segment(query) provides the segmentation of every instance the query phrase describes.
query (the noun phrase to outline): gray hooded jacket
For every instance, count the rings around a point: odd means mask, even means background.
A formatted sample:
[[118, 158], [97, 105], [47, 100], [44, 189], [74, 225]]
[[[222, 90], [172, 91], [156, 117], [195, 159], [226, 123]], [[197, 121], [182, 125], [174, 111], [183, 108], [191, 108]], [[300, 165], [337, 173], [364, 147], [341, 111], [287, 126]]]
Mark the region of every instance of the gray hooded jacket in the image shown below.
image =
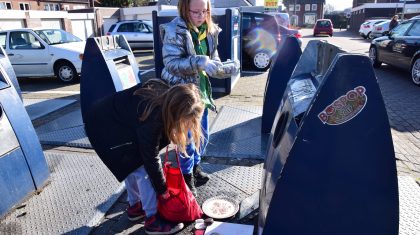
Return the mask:
[[[198, 72], [204, 70], [206, 60], [205, 55], [197, 55], [194, 48], [192, 37], [184, 20], [179, 17], [177, 17], [168, 23], [160, 25], [160, 33], [163, 44], [162, 54], [163, 58], [164, 68], [161, 75], [161, 77], [172, 85], [178, 84], [193, 83], [199, 85], [199, 77]], [[218, 35], [221, 29], [216, 26], [216, 32], [207, 34], [207, 37], [209, 54], [210, 59], [220, 61], [220, 59], [217, 51]]]

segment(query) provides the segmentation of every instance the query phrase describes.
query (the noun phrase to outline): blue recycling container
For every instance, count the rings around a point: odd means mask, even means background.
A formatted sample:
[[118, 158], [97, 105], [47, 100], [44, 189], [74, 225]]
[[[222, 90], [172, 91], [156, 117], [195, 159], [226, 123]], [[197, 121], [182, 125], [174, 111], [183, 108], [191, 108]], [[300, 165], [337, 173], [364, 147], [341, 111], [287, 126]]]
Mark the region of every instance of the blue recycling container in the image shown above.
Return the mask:
[[15, 86], [13, 85], [12, 81], [17, 81], [12, 68], [6, 57], [0, 58], [0, 133], [1, 137], [0, 148], [0, 193], [1, 197], [0, 204], [0, 217], [4, 216], [7, 212], [32, 193], [40, 189], [47, 183], [49, 176], [49, 170], [40, 143], [33, 126]]
[[[365, 56], [341, 53], [340, 49], [326, 46], [322, 41], [309, 45], [310, 56], [300, 60], [288, 84], [274, 121], [269, 140], [268, 153], [265, 161], [261, 193], [258, 226], [259, 234], [274, 234], [291, 235], [308, 234], [339, 235], [368, 234], [373, 235], [398, 234], [399, 218], [398, 183], [394, 151], [388, 118], [383, 99], [369, 58]], [[308, 47], [303, 53], [303, 58]]]
[[270, 133], [273, 123], [273, 122], [288, 82], [297, 63], [302, 53], [299, 43], [297, 38], [293, 37], [286, 37], [283, 42], [278, 48], [276, 53], [273, 58], [273, 62], [269, 70], [265, 89], [263, 107], [261, 130], [262, 133]]
[[91, 38], [87, 38], [82, 66], [80, 88], [81, 109], [83, 121], [85, 120], [86, 114], [89, 110], [90, 106], [99, 100], [109, 95], [136, 85], [141, 82], [140, 75], [136, 60], [130, 47], [126, 39], [123, 35], [117, 35], [115, 36], [107, 36]]
[[[238, 9], [234, 8], [220, 9], [212, 9], [213, 19], [222, 30], [219, 35], [218, 42], [219, 40], [218, 51], [221, 61], [226, 61], [227, 59], [234, 60], [240, 60], [241, 56], [240, 37], [240, 32], [239, 28], [240, 16]], [[159, 26], [169, 22], [177, 16], [179, 12], [172, 10], [167, 11], [163, 10], [164, 11], [153, 11], [152, 15], [153, 23], [154, 50], [155, 62], [155, 67], [156, 77], [161, 78], [161, 74], [164, 67], [162, 53], [162, 41], [160, 34]], [[227, 79], [220, 79], [210, 78], [213, 92], [224, 93], [229, 94], [239, 79], [240, 77], [240, 72]]]

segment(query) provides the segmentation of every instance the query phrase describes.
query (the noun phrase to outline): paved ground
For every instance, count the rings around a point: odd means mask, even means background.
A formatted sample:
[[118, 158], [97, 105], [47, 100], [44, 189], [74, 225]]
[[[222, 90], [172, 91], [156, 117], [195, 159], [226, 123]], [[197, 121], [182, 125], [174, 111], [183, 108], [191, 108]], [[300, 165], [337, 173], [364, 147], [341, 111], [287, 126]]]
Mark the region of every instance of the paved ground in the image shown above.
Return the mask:
[[[389, 117], [396, 155], [397, 166], [399, 175], [408, 175], [420, 181], [420, 106], [418, 102], [420, 98], [420, 88], [412, 84], [407, 73], [388, 66], [375, 70], [385, 102]], [[225, 105], [238, 106], [262, 106], [267, 73], [244, 73], [230, 95], [217, 98], [215, 103], [219, 106]], [[142, 223], [131, 223], [127, 218], [125, 211], [127, 205], [126, 196], [124, 193], [106, 215], [101, 224], [91, 234], [142, 234]], [[24, 94], [24, 98], [51, 98], [64, 96], [79, 99], [77, 92], [79, 84], [64, 86], [49, 79], [42, 79], [34, 86], [29, 79], [21, 79], [22, 90], [30, 92]], [[370, 43], [353, 34], [344, 31], [336, 32], [333, 38], [315, 38], [327, 40], [352, 53], [366, 54]], [[152, 56], [150, 52], [135, 52], [142, 70], [147, 70], [153, 67]], [[73, 110], [77, 109], [79, 104], [75, 104], [51, 115], [44, 119], [35, 121], [34, 125], [38, 126]], [[303, 47], [311, 38], [311, 30], [303, 30]], [[54, 149], [71, 152], [84, 152], [87, 150], [59, 147]], [[44, 87], [45, 93], [33, 93], [33, 91], [40, 91], [39, 87]], [[154, 77], [153, 72], [145, 74], [143, 78]], [[51, 146], [44, 146], [48, 150]], [[50, 93], [57, 90], [56, 94]], [[210, 114], [212, 118], [216, 114]], [[61, 92], [66, 90], [68, 93]]]
[[[396, 155], [398, 175], [408, 175], [420, 181], [420, 106], [417, 101], [420, 100], [420, 88], [413, 85], [409, 78], [409, 74], [388, 66], [383, 66], [383, 68], [375, 70], [378, 80], [385, 102], [389, 117]], [[263, 104], [265, 85], [268, 73], [259, 74], [257, 73], [245, 73], [235, 87], [230, 95], [224, 96], [215, 100], [218, 106], [224, 105], [243, 106], [262, 106]], [[114, 233], [125, 234], [135, 234], [141, 231], [142, 224], [132, 223], [127, 218], [124, 209], [127, 205], [124, 195], [114, 207], [106, 216], [104, 222], [91, 234], [110, 234]], [[357, 35], [342, 31], [344, 32], [336, 32], [334, 38], [315, 38], [331, 41], [336, 45], [352, 53], [367, 54], [369, 45], [369, 42], [358, 37]], [[303, 46], [306, 46], [308, 39], [313, 39], [309, 36], [303, 37]], [[310, 30], [304, 30], [303, 35], [310, 35]], [[354, 41], [358, 43], [350, 43]]]

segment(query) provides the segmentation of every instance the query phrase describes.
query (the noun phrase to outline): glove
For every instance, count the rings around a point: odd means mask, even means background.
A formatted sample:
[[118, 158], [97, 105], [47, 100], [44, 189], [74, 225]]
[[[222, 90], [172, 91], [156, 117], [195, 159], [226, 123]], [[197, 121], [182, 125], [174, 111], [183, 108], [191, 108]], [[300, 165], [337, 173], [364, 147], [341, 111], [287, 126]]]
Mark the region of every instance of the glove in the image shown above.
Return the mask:
[[218, 61], [212, 60], [209, 59], [206, 64], [204, 68], [204, 70], [208, 76], [215, 76], [220, 68], [222, 67], [222, 63]]
[[236, 73], [237, 69], [235, 64], [228, 64], [224, 66], [223, 65], [223, 70], [224, 74], [232, 74]]

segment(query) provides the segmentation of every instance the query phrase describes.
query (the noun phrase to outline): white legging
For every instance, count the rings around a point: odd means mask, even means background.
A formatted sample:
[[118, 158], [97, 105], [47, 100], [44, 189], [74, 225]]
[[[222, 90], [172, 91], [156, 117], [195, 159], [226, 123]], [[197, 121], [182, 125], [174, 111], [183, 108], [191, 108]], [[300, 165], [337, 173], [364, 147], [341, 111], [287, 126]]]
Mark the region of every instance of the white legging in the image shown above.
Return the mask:
[[132, 206], [137, 202], [141, 202], [147, 217], [151, 217], [157, 213], [157, 204], [156, 193], [151, 183], [151, 182], [149, 177], [143, 165], [129, 175], [125, 180], [125, 184], [127, 191], [129, 204]]

